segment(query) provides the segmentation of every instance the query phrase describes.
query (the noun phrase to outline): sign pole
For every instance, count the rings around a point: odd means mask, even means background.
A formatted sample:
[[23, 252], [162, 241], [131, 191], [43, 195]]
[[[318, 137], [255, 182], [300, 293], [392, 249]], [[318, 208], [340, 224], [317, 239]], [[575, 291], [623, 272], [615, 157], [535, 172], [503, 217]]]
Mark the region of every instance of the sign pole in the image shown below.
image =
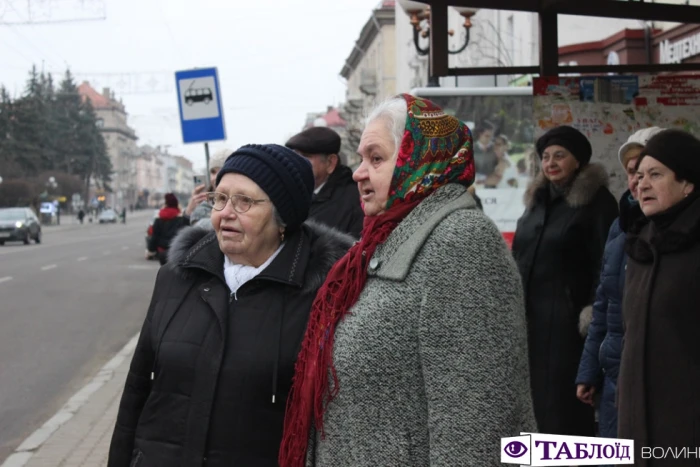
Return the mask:
[[204, 143], [205, 151], [206, 169], [205, 176], [205, 180], [208, 180], [210, 176], [210, 157], [208, 141]]

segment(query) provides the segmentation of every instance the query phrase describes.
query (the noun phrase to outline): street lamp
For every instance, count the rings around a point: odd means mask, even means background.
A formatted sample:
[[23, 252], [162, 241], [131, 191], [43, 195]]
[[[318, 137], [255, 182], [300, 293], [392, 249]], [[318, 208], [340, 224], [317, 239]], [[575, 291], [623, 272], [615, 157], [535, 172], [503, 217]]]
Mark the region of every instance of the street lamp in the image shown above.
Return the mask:
[[56, 189], [58, 185], [55, 179], [55, 177], [51, 176], [46, 183], [47, 187], [49, 187], [53, 189]]
[[[420, 37], [428, 38], [430, 34], [429, 25], [425, 29], [421, 27], [421, 21], [430, 19], [430, 6], [426, 3], [410, 0], [399, 0], [399, 4], [410, 17], [410, 21], [413, 26], [413, 35], [414, 43], [417, 53], [422, 56], [429, 55], [430, 51], [429, 46], [425, 48], [421, 48], [419, 43]], [[463, 27], [465, 31], [465, 40], [463, 44], [455, 50], [448, 50], [448, 54], [458, 54], [464, 51], [470, 43], [470, 30], [472, 26], [471, 19], [478, 11], [478, 8], [464, 7], [458, 7], [454, 7], [464, 19]], [[451, 37], [455, 34], [454, 29], [447, 32]]]

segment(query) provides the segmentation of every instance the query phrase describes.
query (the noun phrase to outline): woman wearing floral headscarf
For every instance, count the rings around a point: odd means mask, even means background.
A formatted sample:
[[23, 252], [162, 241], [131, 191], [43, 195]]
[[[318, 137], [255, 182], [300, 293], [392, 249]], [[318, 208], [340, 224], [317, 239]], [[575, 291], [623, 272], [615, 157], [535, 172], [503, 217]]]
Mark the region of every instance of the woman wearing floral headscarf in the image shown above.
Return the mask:
[[361, 239], [331, 270], [314, 303], [296, 369], [295, 382], [290, 395], [280, 456], [280, 466], [357, 466], [500, 465], [500, 438], [534, 430], [535, 425], [529, 387], [523, 294], [518, 271], [496, 226], [478, 209], [467, 189], [475, 179], [470, 129], [427, 100], [403, 94], [379, 106], [369, 118], [358, 151], [363, 160], [353, 176], [358, 185], [366, 218]]

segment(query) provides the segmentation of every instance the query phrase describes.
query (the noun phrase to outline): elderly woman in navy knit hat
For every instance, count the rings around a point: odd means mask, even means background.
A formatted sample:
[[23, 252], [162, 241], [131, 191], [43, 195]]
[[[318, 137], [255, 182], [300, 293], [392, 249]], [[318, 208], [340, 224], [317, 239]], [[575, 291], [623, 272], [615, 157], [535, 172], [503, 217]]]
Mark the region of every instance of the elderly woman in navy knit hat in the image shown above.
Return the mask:
[[664, 130], [650, 139], [643, 150], [637, 167], [639, 203], [647, 221], [635, 224], [628, 235], [626, 246], [628, 257], [622, 312], [625, 332], [618, 385], [619, 438], [635, 439], [637, 466], [694, 466], [699, 463], [695, 455], [646, 460], [640, 454], [640, 447], [696, 448], [700, 443], [700, 341], [697, 336], [700, 325], [700, 171], [700, 140], [691, 134], [678, 130]]
[[217, 176], [216, 191], [207, 195], [213, 209], [211, 219], [214, 231], [191, 226], [172, 243], [168, 264], [160, 270], [123, 393], [109, 455], [109, 467], [148, 466], [276, 466], [287, 397], [291, 387], [294, 367], [313, 301], [330, 268], [350, 247], [353, 239], [326, 228], [306, 222], [315, 183], [310, 162], [293, 151], [279, 145], [248, 145], [237, 150], [227, 159]]
[[550, 130], [537, 141], [536, 148], [541, 161], [541, 171], [529, 186], [525, 196], [526, 210], [518, 222], [513, 245], [513, 253], [519, 268], [525, 290], [528, 327], [531, 381], [533, 400], [539, 431], [552, 434], [593, 436], [595, 428], [594, 409], [576, 397], [576, 374], [592, 312], [592, 306], [599, 277], [599, 269], [610, 225], [617, 216], [617, 202], [608, 189], [608, 175], [601, 165], [590, 163], [592, 148], [586, 136], [572, 127], [562, 126]]

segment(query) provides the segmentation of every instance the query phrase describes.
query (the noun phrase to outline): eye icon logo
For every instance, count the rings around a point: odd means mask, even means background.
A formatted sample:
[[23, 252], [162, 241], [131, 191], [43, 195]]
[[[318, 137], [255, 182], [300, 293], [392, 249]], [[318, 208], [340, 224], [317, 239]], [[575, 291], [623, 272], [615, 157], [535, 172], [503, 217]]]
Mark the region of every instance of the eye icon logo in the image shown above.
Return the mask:
[[517, 458], [521, 457], [526, 454], [528, 450], [527, 446], [523, 443], [519, 441], [512, 441], [505, 446], [504, 449], [505, 454], [512, 458]]

